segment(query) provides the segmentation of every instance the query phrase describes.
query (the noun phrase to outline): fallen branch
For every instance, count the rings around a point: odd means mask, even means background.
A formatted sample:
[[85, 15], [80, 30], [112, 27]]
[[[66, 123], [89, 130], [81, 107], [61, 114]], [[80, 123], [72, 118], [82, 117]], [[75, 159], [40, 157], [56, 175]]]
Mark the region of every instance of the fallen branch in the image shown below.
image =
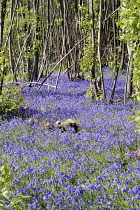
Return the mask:
[[38, 91], [47, 79], [53, 72], [56, 67], [70, 54], [77, 46], [78, 45], [90, 35], [89, 33], [87, 36], [86, 36], [77, 43], [65, 56], [56, 64], [46, 77], [43, 81], [38, 89]]
[[26, 83], [18, 82], [14, 82], [11, 84], [19, 84], [27, 86], [26, 85], [34, 84], [41, 85], [41, 84], [45, 86], [49, 86], [55, 88], [55, 86], [48, 84], [43, 84], [39, 82], [24, 82]]

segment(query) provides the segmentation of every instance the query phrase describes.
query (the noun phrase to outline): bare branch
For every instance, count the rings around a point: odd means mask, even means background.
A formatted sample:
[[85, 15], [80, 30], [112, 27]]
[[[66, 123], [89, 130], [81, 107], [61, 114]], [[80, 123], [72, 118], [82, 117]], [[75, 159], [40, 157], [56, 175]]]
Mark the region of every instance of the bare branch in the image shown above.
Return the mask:
[[103, 23], [107, 20], [116, 12], [117, 12], [120, 7], [120, 5], [116, 10], [111, 13], [108, 17], [104, 19], [102, 23]]
[[53, 72], [56, 67], [70, 54], [77, 46], [78, 45], [87, 38], [90, 34], [89, 34], [87, 35], [76, 44], [64, 57], [63, 56], [61, 60], [60, 58], [60, 60], [49, 73], [45, 78], [38, 89], [38, 91], [47, 79]]
[[20, 82], [12, 82], [12, 84], [13, 84], [26, 85], [24, 86], [28, 85], [33, 84], [41, 85], [42, 84], [42, 85], [52, 87], [54, 88], [57, 87], [49, 84], [43, 84], [38, 82], [22, 82], [24, 83]]

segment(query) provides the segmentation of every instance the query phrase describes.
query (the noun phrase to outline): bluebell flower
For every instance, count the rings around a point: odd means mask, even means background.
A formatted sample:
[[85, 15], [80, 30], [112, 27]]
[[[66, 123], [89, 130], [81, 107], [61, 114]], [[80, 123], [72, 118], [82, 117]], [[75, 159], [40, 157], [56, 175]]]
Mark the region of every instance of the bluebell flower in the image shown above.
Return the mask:
[[75, 192], [74, 192], [76, 196], [80, 197], [83, 196], [84, 189], [81, 187], [76, 187]]
[[121, 190], [124, 194], [125, 193], [129, 190], [129, 187], [127, 186], [122, 186]]
[[38, 202], [35, 201], [34, 203], [30, 204], [28, 204], [28, 206], [29, 210], [36, 209], [37, 209], [38, 205]]
[[116, 175], [114, 178], [114, 184], [120, 184], [120, 180]]
[[[122, 210], [126, 207], [118, 207], [116, 203], [125, 201], [129, 207], [135, 209], [139, 195], [139, 185], [137, 184], [139, 179], [139, 163], [138, 159], [132, 159], [126, 162], [125, 168], [121, 159], [121, 155], [123, 154], [136, 144], [140, 136], [134, 132], [136, 127], [134, 122], [129, 122], [128, 116], [132, 115], [132, 110], [138, 106], [130, 100], [125, 106], [121, 103], [114, 102], [114, 104], [109, 104], [100, 100], [93, 103], [92, 100], [85, 97], [86, 89], [90, 82], [86, 80], [79, 83], [75, 81], [71, 82], [66, 80], [66, 76], [60, 78], [58, 88], [55, 92], [52, 88], [49, 92], [45, 86], [37, 92], [35, 84], [32, 88], [24, 87], [22, 91], [25, 96], [25, 103], [27, 100], [29, 104], [27, 109], [21, 108], [18, 112], [25, 118], [17, 118], [0, 122], [0, 152], [4, 156], [0, 159], [1, 163], [9, 162], [14, 176], [12, 183], [12, 188], [17, 196], [22, 194], [31, 196], [28, 210], [32, 209], [43, 210], [40, 208], [45, 208], [45, 210], [68, 209], [74, 210], [77, 209], [81, 210], [88, 209], [117, 209]], [[35, 121], [36, 118], [40, 118], [52, 124], [59, 120], [65, 120], [68, 118], [72, 118], [76, 120], [80, 126], [81, 130], [76, 134], [70, 129], [66, 132], [62, 132], [58, 129], [51, 130], [47, 129], [41, 129], [41, 122], [29, 123], [23, 119], [28, 118]], [[119, 75], [115, 95], [115, 100], [123, 95], [124, 81], [121, 75]], [[106, 87], [110, 88], [113, 83], [113, 79], [106, 68], [105, 83]], [[55, 84], [57, 73], [51, 75], [50, 80], [50, 84]], [[107, 100], [111, 92], [107, 88]], [[4, 157], [8, 155], [7, 159]]]

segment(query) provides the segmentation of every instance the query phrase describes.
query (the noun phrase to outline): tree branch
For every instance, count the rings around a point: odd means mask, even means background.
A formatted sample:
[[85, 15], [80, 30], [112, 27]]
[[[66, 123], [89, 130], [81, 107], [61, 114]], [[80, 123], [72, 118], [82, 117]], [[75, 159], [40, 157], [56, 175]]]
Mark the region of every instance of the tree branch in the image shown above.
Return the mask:
[[38, 89], [38, 91], [47, 79], [53, 72], [56, 67], [70, 54], [77, 46], [78, 45], [90, 35], [89, 33], [88, 35], [87, 35], [76, 44], [75, 45], [64, 57], [63, 56], [61, 60], [60, 58], [60, 60], [49, 73], [45, 78], [41, 84]]
[[107, 20], [116, 12], [117, 12], [120, 7], [120, 5], [116, 10], [111, 13], [108, 17], [104, 19], [102, 23], [103, 23]]

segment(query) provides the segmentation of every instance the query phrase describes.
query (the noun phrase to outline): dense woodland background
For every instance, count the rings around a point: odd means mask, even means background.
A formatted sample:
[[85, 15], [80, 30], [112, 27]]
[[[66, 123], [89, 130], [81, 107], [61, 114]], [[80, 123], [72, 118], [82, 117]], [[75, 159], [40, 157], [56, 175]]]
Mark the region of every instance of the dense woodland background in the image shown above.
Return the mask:
[[126, 84], [124, 88], [124, 101], [134, 93], [138, 101], [140, 101], [140, 61], [139, 57], [140, 53], [139, 43], [140, 37], [140, 1], [131, 0], [131, 2], [127, 0], [53, 0], [55, 1], [47, 0], [0, 0], [0, 95], [3, 95], [3, 85], [5, 81], [18, 83], [20, 78], [25, 82], [29, 82], [30, 86], [32, 82], [39, 82], [40, 78], [44, 77], [43, 83], [38, 83], [40, 88], [51, 74], [57, 70], [58, 76], [54, 88], [56, 89], [58, 84], [60, 73], [63, 71], [68, 74], [69, 80], [78, 79], [83, 79], [85, 74], [90, 81], [89, 93], [93, 99], [106, 98], [104, 83], [104, 77], [102, 67], [105, 65], [110, 67], [114, 76], [114, 82], [109, 101], [113, 101], [118, 74], [122, 69], [126, 74]]

